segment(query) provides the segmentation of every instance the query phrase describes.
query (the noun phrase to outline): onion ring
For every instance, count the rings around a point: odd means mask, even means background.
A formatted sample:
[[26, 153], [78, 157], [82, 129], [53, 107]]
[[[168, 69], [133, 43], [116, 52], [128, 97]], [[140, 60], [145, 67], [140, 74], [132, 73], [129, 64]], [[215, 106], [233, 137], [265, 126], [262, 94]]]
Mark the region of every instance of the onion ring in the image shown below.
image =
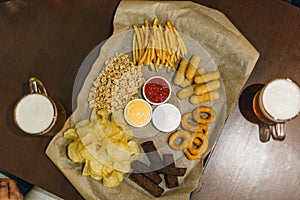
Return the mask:
[[202, 106], [195, 109], [194, 110], [192, 114], [195, 121], [202, 124], [206, 124], [214, 122], [216, 119], [216, 114], [212, 108], [206, 106]]
[[182, 117], [181, 124], [182, 128], [188, 131], [193, 132], [199, 132], [205, 135], [208, 135], [208, 128], [207, 126], [203, 124], [199, 124], [199, 123], [193, 121], [193, 117], [192, 113], [188, 112], [189, 113], [185, 113]]
[[171, 148], [178, 151], [186, 149], [190, 144], [192, 139], [192, 138], [189, 132], [184, 130], [178, 130], [174, 132], [169, 136], [168, 143]]
[[195, 160], [199, 158], [201, 156], [197, 154], [193, 154], [188, 150], [190, 149], [186, 149], [184, 152], [184, 154], [188, 160]]
[[207, 150], [208, 146], [208, 140], [206, 136], [200, 133], [196, 133], [192, 136], [193, 138], [193, 140], [188, 147], [184, 152], [185, 156], [190, 160], [194, 160], [200, 158], [203, 153]]

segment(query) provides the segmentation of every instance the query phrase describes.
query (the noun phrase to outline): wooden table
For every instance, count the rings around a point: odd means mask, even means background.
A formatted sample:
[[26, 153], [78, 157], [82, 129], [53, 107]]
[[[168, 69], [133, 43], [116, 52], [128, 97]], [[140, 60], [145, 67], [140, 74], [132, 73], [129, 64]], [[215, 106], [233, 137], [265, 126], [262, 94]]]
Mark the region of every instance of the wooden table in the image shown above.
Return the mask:
[[[12, 115], [12, 109], [17, 99], [28, 91], [27, 80], [30, 76], [36, 76], [43, 80], [51, 96], [63, 104], [69, 116], [72, 111], [72, 90], [77, 71], [85, 57], [94, 47], [111, 35], [113, 16], [119, 1], [44, 0], [39, 1], [15, 0], [10, 2], [0, 3], [0, 71], [1, 77], [0, 82], [2, 94], [0, 100], [0, 158], [0, 169], [5, 170], [55, 194], [65, 199], [83, 199], [80, 195], [48, 158], [44, 152], [51, 138], [29, 137], [22, 135], [13, 124]], [[257, 125], [248, 121], [242, 114], [237, 103], [227, 121], [202, 177], [198, 189], [192, 194], [192, 199], [300, 199], [300, 117], [288, 123], [287, 130], [288, 134], [285, 140], [281, 142], [272, 140], [267, 143], [260, 143], [258, 136], [258, 129]], [[300, 9], [278, 0], [225, 0], [221, 1], [205, 0], [199, 0], [198, 3], [217, 9], [224, 13], [256, 48], [261, 54], [256, 66], [245, 87], [258, 83], [263, 83], [276, 77], [289, 77], [300, 84]]]

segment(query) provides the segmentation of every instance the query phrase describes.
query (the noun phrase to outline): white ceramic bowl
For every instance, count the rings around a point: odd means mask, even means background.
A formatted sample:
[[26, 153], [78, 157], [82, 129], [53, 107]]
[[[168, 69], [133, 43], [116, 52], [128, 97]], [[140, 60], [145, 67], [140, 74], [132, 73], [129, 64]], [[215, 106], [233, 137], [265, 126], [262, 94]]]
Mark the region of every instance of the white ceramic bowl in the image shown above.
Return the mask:
[[[152, 113], [152, 108], [150, 104], [146, 101], [142, 99], [135, 99], [127, 103], [124, 110], [124, 117], [127, 123], [132, 126], [135, 127], [141, 127], [145, 126], [151, 121]], [[149, 113], [146, 113], [149, 115], [148, 119], [142, 120], [144, 122], [140, 124], [134, 122], [133, 120], [137, 120], [137, 122], [140, 115], [142, 119], [143, 111], [141, 105], [145, 106], [146, 109], [149, 109]], [[132, 112], [132, 114], [131, 114], [133, 119], [130, 119], [129, 113]], [[140, 114], [136, 114], [139, 112], [140, 112]]]
[[159, 130], [163, 132], [169, 132], [173, 131], [179, 127], [181, 120], [181, 114], [177, 107], [172, 104], [167, 103], [165, 104], [164, 104], [157, 106], [153, 112], [152, 117], [152, 122], [155, 127]]
[[[170, 83], [164, 78], [160, 76], [156, 76], [149, 78], [144, 84], [142, 90], [143, 96], [148, 103], [155, 105], [160, 105], [166, 103], [169, 99], [171, 95], [171, 91], [172, 92]], [[162, 92], [157, 89], [153, 88], [152, 92], [153, 96], [151, 97], [147, 91], [151, 86], [150, 84], [154, 84], [159, 87], [169, 88], [167, 89], [169, 90], [166, 95], [165, 93], [167, 92]], [[154, 101], [150, 99], [153, 98], [160, 98], [161, 101]], [[149, 87], [147, 87], [148, 85]]]

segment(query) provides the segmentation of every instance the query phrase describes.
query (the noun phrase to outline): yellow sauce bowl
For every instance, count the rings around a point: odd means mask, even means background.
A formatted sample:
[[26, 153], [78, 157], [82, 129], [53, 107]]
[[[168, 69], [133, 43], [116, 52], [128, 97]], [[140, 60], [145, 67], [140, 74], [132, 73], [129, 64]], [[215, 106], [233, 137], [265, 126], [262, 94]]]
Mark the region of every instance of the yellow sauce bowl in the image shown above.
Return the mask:
[[142, 127], [147, 125], [151, 120], [152, 112], [152, 108], [150, 104], [144, 100], [142, 99], [134, 99], [127, 104], [124, 110], [124, 117], [127, 123], [132, 126], [135, 127]]

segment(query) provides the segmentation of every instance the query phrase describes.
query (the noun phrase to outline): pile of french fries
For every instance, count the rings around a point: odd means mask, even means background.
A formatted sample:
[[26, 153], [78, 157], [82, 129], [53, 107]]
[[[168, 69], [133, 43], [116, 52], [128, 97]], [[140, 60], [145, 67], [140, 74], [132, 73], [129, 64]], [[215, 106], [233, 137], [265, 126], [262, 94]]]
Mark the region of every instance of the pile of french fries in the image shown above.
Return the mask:
[[151, 70], [158, 71], [165, 66], [168, 72], [172, 70], [176, 70], [176, 66], [175, 63], [180, 60], [180, 56], [184, 56], [187, 55], [187, 51], [186, 47], [182, 38], [176, 29], [169, 20], [164, 27], [160, 24], [158, 24], [158, 18], [155, 18], [152, 24], [149, 24], [148, 20], [145, 20], [143, 26], [139, 27], [135, 24], [133, 24], [134, 33], [133, 36], [133, 43], [132, 49], [133, 63], [138, 66], [149, 65]]

